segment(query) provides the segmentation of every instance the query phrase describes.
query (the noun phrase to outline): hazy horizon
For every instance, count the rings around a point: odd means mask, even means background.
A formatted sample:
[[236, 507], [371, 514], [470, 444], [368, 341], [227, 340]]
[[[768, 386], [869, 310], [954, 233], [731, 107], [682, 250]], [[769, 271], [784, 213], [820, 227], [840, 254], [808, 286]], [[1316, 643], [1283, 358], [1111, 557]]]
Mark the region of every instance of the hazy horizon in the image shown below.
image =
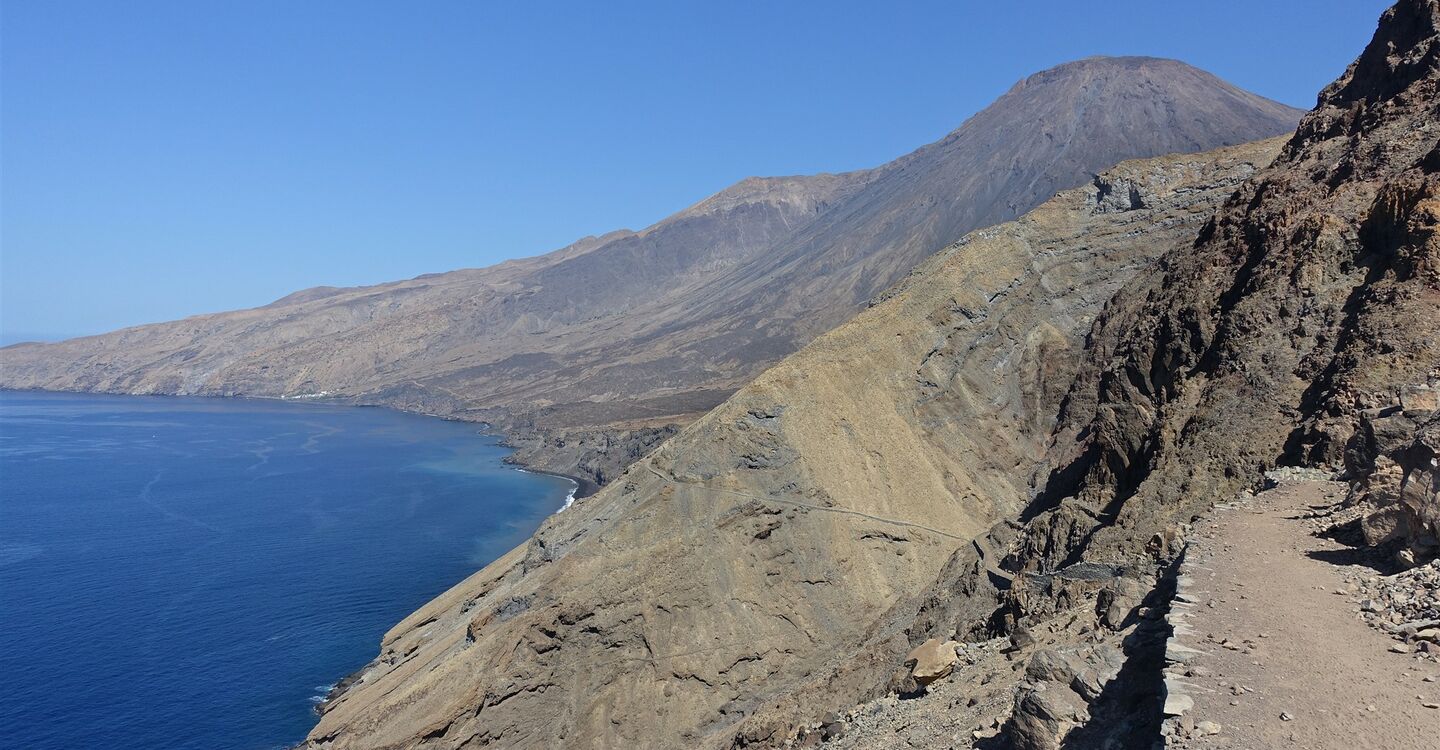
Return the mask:
[[279, 3], [203, 10], [178, 3], [6, 5], [3, 15], [3, 206], [0, 210], [0, 344], [83, 335], [208, 312], [262, 305], [304, 287], [377, 283], [549, 252], [586, 235], [646, 226], [748, 176], [835, 172], [878, 165], [943, 136], [1027, 74], [1086, 56], [1138, 54], [1181, 59], [1250, 91], [1302, 108], [1360, 52], [1387, 2], [1219, 3], [1200, 8], [1134, 7], [1101, 15], [1066, 4], [1036, 5], [911, 3], [900, 8], [834, 7], [820, 18], [800, 4], [684, 9], [661, 4], [606, 8], [429, 6], [425, 15], [376, 4], [294, 7]]

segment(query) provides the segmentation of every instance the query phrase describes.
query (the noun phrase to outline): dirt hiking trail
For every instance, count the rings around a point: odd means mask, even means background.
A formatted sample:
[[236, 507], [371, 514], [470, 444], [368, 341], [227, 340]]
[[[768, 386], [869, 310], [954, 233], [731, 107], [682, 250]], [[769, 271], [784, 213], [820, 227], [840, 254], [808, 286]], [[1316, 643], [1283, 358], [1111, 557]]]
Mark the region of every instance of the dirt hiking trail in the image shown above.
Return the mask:
[[1315, 534], [1314, 513], [1343, 499], [1345, 486], [1331, 481], [1286, 482], [1251, 499], [1218, 509], [1195, 525], [1182, 574], [1189, 578], [1185, 596], [1193, 603], [1175, 639], [1195, 651], [1181, 680], [1195, 707], [1181, 718], [1185, 730], [1170, 738], [1171, 747], [1298, 748], [1357, 748], [1433, 750], [1440, 746], [1440, 667], [1427, 655], [1391, 651], [1410, 648], [1359, 620], [1352, 577], [1375, 572], [1350, 563], [1350, 548]]

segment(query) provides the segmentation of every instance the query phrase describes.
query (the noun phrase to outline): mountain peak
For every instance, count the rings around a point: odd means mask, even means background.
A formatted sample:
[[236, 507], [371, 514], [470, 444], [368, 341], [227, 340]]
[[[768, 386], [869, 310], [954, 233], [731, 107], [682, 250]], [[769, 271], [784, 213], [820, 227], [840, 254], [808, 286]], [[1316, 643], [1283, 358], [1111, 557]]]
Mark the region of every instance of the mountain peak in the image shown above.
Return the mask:
[[543, 256], [361, 289], [315, 289], [299, 293], [261, 310], [230, 313], [5, 354], [2, 383], [8, 386], [198, 394], [284, 395], [327, 391], [337, 397], [512, 425], [565, 428], [619, 423], [636, 418], [681, 420], [711, 407], [764, 368], [850, 316], [930, 254], [978, 228], [1008, 221], [1124, 159], [1201, 151], [1291, 132], [1300, 112], [1243, 91], [1175, 60], [1109, 57], [1076, 61], [1031, 76], [945, 138], [873, 169], [837, 174], [748, 178], [645, 229], [587, 238]]
[[[1237, 87], [1206, 71], [1179, 60], [1137, 56], [1116, 57], [1094, 56], [1057, 65], [1022, 79], [988, 107], [973, 116], [939, 144], [947, 148], [972, 148], [1007, 153], [1015, 160], [1060, 147], [1059, 157], [1094, 161], [1103, 167], [1125, 158], [1197, 151], [1265, 138], [1294, 129], [1303, 111]], [[1048, 196], [1028, 195], [1029, 201], [996, 220], [1012, 218]], [[1075, 146], [1083, 144], [1087, 154], [1074, 155]], [[1057, 164], [1050, 169], [1063, 171], [1065, 166]]]
[[1058, 64], [1039, 73], [1067, 69], [1089, 67], [1098, 67], [1122, 69], [1131, 69], [1149, 65], [1175, 65], [1191, 68], [1195, 67], [1177, 59], [1151, 56], [1135, 55], [1101, 55], [1097, 54]]
[[1112, 56], [1096, 55], [1056, 65], [1027, 76], [1016, 83], [1006, 94], [1040, 86], [1087, 87], [1100, 84], [1126, 90], [1171, 93], [1181, 92], [1238, 95], [1263, 110], [1270, 110], [1294, 123], [1300, 115], [1300, 110], [1241, 89], [1205, 70], [1178, 59], [1146, 56]]

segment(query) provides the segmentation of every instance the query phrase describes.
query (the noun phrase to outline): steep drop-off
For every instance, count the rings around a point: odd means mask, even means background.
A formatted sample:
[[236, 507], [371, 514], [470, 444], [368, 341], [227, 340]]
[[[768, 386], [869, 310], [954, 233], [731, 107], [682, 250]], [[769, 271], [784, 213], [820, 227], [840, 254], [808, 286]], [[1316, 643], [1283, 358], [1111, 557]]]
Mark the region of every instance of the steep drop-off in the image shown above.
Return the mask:
[[[531, 541], [418, 612], [386, 636], [380, 658], [326, 708], [310, 747], [485, 746], [666, 747], [776, 745], [800, 736], [810, 744], [843, 725], [822, 716], [892, 690], [914, 696], [947, 649], [983, 679], [967, 689], [1005, 710], [971, 735], [937, 737], [1028, 748], [1148, 745], [1158, 740], [1166, 583], [1144, 592], [1175, 561], [1184, 524], [1213, 504], [1255, 485], [1276, 464], [1343, 469], [1358, 488], [1367, 486], [1381, 459], [1412, 465], [1410, 448], [1377, 455], [1377, 422], [1403, 414], [1424, 448], [1440, 366], [1440, 2], [1403, 0], [1383, 16], [1375, 39], [1271, 160], [1277, 143], [1120, 165], [1083, 189], [1067, 191], [1016, 222], [973, 233], [925, 263], [869, 310], [777, 365], [666, 443], [599, 494], [548, 522]], [[1433, 527], [1403, 551], [1427, 556]], [[852, 746], [887, 746], [852, 734]]]
[[327, 705], [307, 745], [316, 748], [445, 747], [725, 747], [741, 735], [776, 740], [784, 733], [756, 734], [756, 716], [789, 718], [870, 688], [871, 669], [853, 669], [802, 701], [793, 696], [870, 641], [896, 610], [932, 584], [956, 551], [999, 559], [977, 535], [1025, 507], [1063, 401], [1081, 363], [1088, 329], [1119, 287], [1169, 249], [1186, 246], [1223, 199], [1274, 156], [1281, 143], [1273, 140], [1201, 154], [1125, 162], [1080, 188], [1065, 191], [1018, 221], [975, 232], [929, 259], [860, 315], [780, 363], [639, 462], [602, 491], [547, 521], [532, 540], [424, 607], [385, 636], [380, 656]]
[[[1165, 573], [1176, 561], [1186, 524], [1213, 505], [1261, 485], [1267, 470], [1280, 465], [1342, 475], [1368, 503], [1382, 503], [1395, 537], [1366, 540], [1399, 545], [1398, 564], [1420, 564], [1440, 553], [1440, 497], [1434, 496], [1435, 425], [1440, 422], [1440, 121], [1440, 2], [1403, 0], [1383, 15], [1374, 40], [1341, 78], [1327, 88], [1273, 163], [1244, 184], [1189, 243], [1172, 250], [1124, 285], [1095, 320], [1060, 408], [1032, 499], [1016, 517], [991, 527], [982, 544], [956, 552], [933, 584], [887, 614], [862, 646], [824, 669], [804, 689], [772, 700], [748, 717], [740, 737], [767, 742], [819, 717], [822, 710], [873, 696], [910, 648], [929, 638], [977, 641], [1006, 634], [1022, 653], [1041, 634], [1074, 640], [1031, 654], [1023, 672], [1004, 677], [1015, 690], [999, 742], [1027, 749], [1068, 747], [1149, 744], [1159, 739], [1163, 621]], [[1125, 632], [1125, 654], [1093, 647], [1107, 627]], [[1160, 578], [1143, 608], [1135, 585]]]
[[0, 387], [116, 392], [326, 398], [494, 422], [534, 449], [526, 455], [536, 464], [597, 480], [615, 472], [614, 460], [548, 448], [556, 434], [532, 436], [533, 427], [560, 430], [626, 423], [625, 432], [573, 433], [567, 445], [613, 445], [621, 434], [634, 436], [621, 453], [641, 450], [653, 434], [642, 430], [689, 421], [807, 341], [840, 323], [931, 253], [974, 229], [1011, 219], [1122, 159], [1210, 149], [1290, 132], [1299, 112], [1246, 92], [1180, 62], [1148, 58], [1091, 58], [1029, 77], [943, 139], [880, 167], [846, 174], [748, 179], [641, 232], [618, 231], [536, 258], [356, 289], [319, 288], [300, 292], [261, 308], [195, 317], [48, 345], [26, 344], [0, 350]]

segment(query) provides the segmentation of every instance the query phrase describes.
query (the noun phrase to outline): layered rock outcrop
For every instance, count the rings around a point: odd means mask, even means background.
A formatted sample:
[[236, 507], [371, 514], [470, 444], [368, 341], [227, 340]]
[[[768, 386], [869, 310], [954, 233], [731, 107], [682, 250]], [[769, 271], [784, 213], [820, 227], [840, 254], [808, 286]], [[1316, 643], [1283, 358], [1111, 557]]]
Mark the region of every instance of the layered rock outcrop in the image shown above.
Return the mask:
[[1392, 405], [1360, 411], [1358, 430], [1348, 443], [1345, 457], [1346, 476], [1354, 478], [1350, 501], [1361, 507], [1360, 530], [1366, 545], [1395, 547], [1395, 562], [1404, 568], [1440, 557], [1440, 449], [1440, 388], [1411, 386], [1402, 389]]
[[[1173, 250], [1126, 284], [1107, 305], [1091, 331], [1047, 450], [1047, 473], [1017, 525], [997, 525], [986, 537], [1005, 554], [1002, 569], [1019, 581], [1097, 564], [1152, 567], [1173, 561], [1183, 525], [1214, 503], [1260, 484], [1266, 469], [1279, 465], [1340, 471], [1379, 510], [1367, 519], [1371, 541], [1397, 543], [1402, 564], [1434, 552], [1433, 481], [1424, 478], [1440, 359], [1440, 249], [1436, 195], [1440, 183], [1440, 6], [1434, 0], [1403, 0], [1384, 14], [1374, 40], [1340, 79], [1326, 89], [1274, 163], [1247, 182], [1206, 224], [1193, 244]], [[911, 641], [951, 632], [991, 635], [1085, 611], [1090, 598], [1063, 589], [1037, 599], [994, 583], [973, 554], [946, 565], [932, 590], [892, 616]], [[1034, 722], [1020, 723], [1009, 739], [1043, 747]], [[1057, 721], [1055, 743], [1079, 724]]]
[[[1158, 690], [1134, 691], [1132, 663], [1160, 676], [1148, 644], [1164, 642], [1152, 581], [1175, 559], [1185, 523], [1211, 504], [1257, 483], [1273, 465], [1346, 467], [1357, 486], [1378, 487], [1393, 473], [1406, 496], [1424, 465], [1432, 418], [1403, 400], [1433, 391], [1440, 371], [1440, 210], [1440, 2], [1403, 0], [1384, 15], [1374, 40], [1271, 160], [1276, 143], [1122, 165], [1083, 189], [1066, 192], [1016, 222], [974, 233], [924, 263], [867, 311], [781, 363], [627, 471], [614, 485], [550, 522], [527, 544], [422, 610], [387, 635], [382, 655], [351, 689], [328, 705], [310, 746], [767, 746], [824, 740], [827, 712], [881, 694], [897, 682], [919, 691], [917, 646], [974, 641], [976, 660], [995, 659], [1000, 636], [1029, 658], [1026, 672], [987, 671], [987, 702], [1004, 679], [1013, 691], [1001, 740], [1037, 747], [1152, 739], [1159, 734]], [[1065, 636], [1105, 643], [1126, 631], [1123, 667], [1110, 649], [1062, 643]]]
[[[315, 748], [412, 746], [685, 747], [781, 742], [800, 718], [814, 719], [875, 689], [920, 642], [899, 618], [915, 595], [949, 574], [1009, 577], [997, 566], [1003, 536], [986, 528], [1023, 510], [1046, 467], [1041, 461], [1086, 348], [1086, 333], [1118, 289], [1169, 249], [1186, 245], [1224, 197], [1271, 160], [1281, 143], [1272, 140], [1201, 154], [1126, 162], [1078, 189], [1064, 192], [1018, 221], [975, 232], [926, 261], [857, 318], [812, 342], [641, 460], [598, 494], [548, 521], [532, 540], [431, 603], [386, 634], [380, 655], [344, 693], [329, 701], [307, 745]], [[1082, 577], [1037, 583], [1037, 590], [1100, 588]], [[987, 617], [995, 604], [976, 596]]]

